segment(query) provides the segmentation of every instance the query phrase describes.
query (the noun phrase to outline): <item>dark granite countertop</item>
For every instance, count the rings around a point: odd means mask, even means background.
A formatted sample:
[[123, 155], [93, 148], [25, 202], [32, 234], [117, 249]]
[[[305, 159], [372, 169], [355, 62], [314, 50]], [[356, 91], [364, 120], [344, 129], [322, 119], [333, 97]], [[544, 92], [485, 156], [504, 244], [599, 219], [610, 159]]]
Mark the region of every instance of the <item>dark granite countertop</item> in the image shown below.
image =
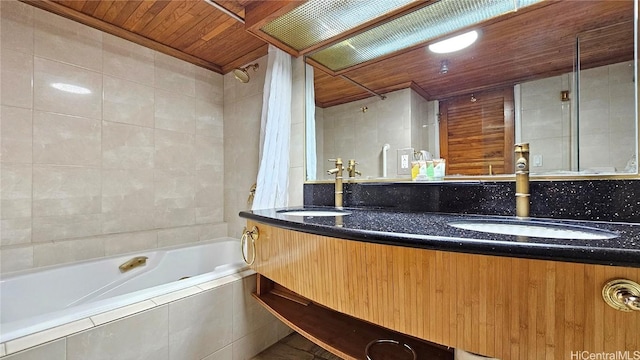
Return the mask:
[[[336, 217], [290, 216], [282, 212], [288, 210], [299, 210], [303, 207], [293, 207], [286, 209], [271, 209], [239, 212], [241, 217], [274, 226], [302, 232], [338, 238], [399, 246], [468, 253], [525, 258], [634, 267], [640, 267], [640, 224], [616, 222], [582, 221], [531, 218], [524, 220], [518, 220], [513, 217], [440, 213], [430, 212], [404, 212], [395, 210], [352, 208], [344, 208], [350, 215], [342, 216], [341, 225], [336, 225]], [[457, 228], [450, 226], [451, 222], [468, 220], [478, 222], [525, 223], [529, 225], [544, 225], [549, 227], [591, 231], [607, 235], [618, 235], [613, 238], [584, 240], [574, 239], [562, 239], [495, 234]], [[322, 210], [337, 210], [334, 208], [305, 206], [304, 209]]]

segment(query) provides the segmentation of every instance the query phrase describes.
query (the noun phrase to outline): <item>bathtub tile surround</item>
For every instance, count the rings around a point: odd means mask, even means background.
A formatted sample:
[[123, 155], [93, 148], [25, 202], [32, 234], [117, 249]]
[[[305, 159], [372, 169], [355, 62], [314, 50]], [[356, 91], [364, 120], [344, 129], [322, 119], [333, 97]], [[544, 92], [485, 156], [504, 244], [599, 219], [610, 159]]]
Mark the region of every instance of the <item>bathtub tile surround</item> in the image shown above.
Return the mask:
[[[503, 182], [479, 181], [477, 182], [461, 182], [417, 183], [413, 182], [345, 184], [344, 203], [346, 207], [395, 209], [401, 211], [435, 212], [511, 216], [515, 216], [515, 186], [513, 182]], [[580, 181], [531, 181], [531, 217], [601, 221], [640, 222], [640, 180], [582, 180]], [[304, 184], [305, 205], [333, 206], [334, 198], [334, 185], [328, 184]]]
[[134, 316], [124, 318], [119, 321], [111, 322], [93, 329], [73, 335], [67, 338], [67, 360], [82, 360], [112, 358], [123, 359], [155, 359], [159, 360], [168, 359], [168, 348], [169, 336], [167, 324], [169, 321], [168, 306], [166, 305], [139, 313]]
[[199, 296], [190, 297], [178, 302], [169, 304], [169, 331], [170, 335], [169, 344], [169, 353], [171, 359], [200, 359], [218, 350], [232, 342], [232, 327], [227, 325], [233, 322], [233, 310], [232, 284], [228, 284], [221, 287], [203, 293]]
[[[224, 96], [224, 76], [16, 1], [1, 1], [0, 6], [2, 87], [0, 100], [1, 206], [0, 272], [8, 272], [226, 236], [224, 190], [225, 150], [223, 136], [223, 100], [234, 101], [233, 97]], [[259, 124], [262, 82], [252, 79], [255, 101], [244, 114]], [[238, 99], [248, 96], [246, 87], [238, 90]], [[238, 102], [238, 107], [247, 107], [245, 102]], [[229, 217], [237, 217], [235, 208]]]
[[82, 319], [34, 334], [7, 342], [5, 345], [7, 354], [18, 352], [29, 348], [71, 335], [78, 332], [92, 328], [94, 325], [90, 319]]
[[[36, 347], [28, 351], [6, 357], [7, 360], [40, 360], [44, 359], [51, 360], [66, 360], [66, 343], [65, 339], [62, 339], [44, 344]], [[0, 356], [5, 354], [0, 353]]]
[[85, 360], [115, 358], [122, 360], [156, 359], [185, 360], [248, 360], [281, 339], [289, 335], [292, 331], [260, 306], [251, 301], [256, 282], [255, 275], [250, 270], [243, 273], [231, 275], [128, 306], [29, 336], [10, 341], [0, 346], [6, 346], [8, 355], [3, 360], [29, 360], [33, 359], [72, 360]]

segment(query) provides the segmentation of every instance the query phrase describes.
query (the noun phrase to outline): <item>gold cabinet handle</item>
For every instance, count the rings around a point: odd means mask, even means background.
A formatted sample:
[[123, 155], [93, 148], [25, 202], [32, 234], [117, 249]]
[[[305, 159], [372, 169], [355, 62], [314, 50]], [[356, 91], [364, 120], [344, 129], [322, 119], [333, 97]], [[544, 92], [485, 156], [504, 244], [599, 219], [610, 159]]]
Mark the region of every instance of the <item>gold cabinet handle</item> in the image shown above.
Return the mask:
[[[243, 234], [241, 238], [241, 250], [243, 259], [247, 265], [251, 266], [255, 262], [256, 256], [256, 250], [255, 241], [259, 238], [259, 233], [258, 229], [255, 225], [250, 231], [245, 227], [243, 230]], [[245, 248], [249, 239], [250, 239], [252, 257], [251, 255], [251, 261], [249, 261], [245, 253]]]
[[603, 298], [608, 305], [617, 310], [626, 312], [635, 311], [640, 311], [640, 284], [626, 279], [616, 279], [610, 281], [604, 285], [602, 292]]

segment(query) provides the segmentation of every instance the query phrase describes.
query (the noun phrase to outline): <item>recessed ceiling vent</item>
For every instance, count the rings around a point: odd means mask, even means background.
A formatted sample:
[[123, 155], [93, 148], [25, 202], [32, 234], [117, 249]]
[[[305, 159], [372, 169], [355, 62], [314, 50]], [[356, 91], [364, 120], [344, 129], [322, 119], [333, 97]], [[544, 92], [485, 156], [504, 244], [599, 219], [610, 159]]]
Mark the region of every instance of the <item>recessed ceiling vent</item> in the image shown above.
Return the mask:
[[401, 8], [416, 0], [392, 0], [344, 1], [311, 0], [270, 22], [261, 28], [262, 31], [298, 51], [306, 49], [359, 26], [367, 22]]

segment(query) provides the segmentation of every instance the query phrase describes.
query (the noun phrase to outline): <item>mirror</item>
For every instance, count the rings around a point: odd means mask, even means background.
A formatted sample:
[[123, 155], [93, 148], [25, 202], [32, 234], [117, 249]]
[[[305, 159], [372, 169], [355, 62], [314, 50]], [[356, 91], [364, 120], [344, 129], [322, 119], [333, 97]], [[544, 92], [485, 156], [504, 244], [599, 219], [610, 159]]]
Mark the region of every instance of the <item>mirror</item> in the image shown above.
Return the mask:
[[[317, 154], [315, 172], [308, 170], [307, 180], [327, 180], [333, 177], [326, 175], [330, 158], [355, 159], [362, 174], [358, 179], [410, 180], [410, 173], [398, 170], [405, 149], [423, 150], [438, 158], [442, 154], [443, 109], [448, 109], [448, 127], [454, 115], [451, 104], [460, 103], [480, 104], [491, 91], [498, 89], [512, 93], [513, 101], [502, 103], [505, 114], [511, 110], [513, 117], [512, 138], [504, 147], [504, 153], [513, 148], [513, 142], [530, 142], [530, 170], [532, 174], [547, 175], [637, 174], [637, 128], [636, 105], [637, 97], [635, 47], [634, 2], [585, 1], [581, 2], [548, 2], [495, 19], [473, 28], [480, 30], [480, 38], [470, 48], [447, 54], [431, 54], [425, 46], [351, 69], [334, 76], [316, 68], [312, 70], [315, 94], [314, 114], [316, 147], [306, 151]], [[480, 147], [492, 148], [486, 144], [491, 125], [479, 126], [475, 134], [466, 137], [461, 128], [450, 128], [448, 133], [458, 137], [446, 140], [451, 144], [481, 143]], [[481, 175], [500, 174], [501, 169], [483, 156], [478, 172], [460, 175]], [[385, 96], [384, 100], [351, 83], [349, 79]], [[450, 150], [445, 158], [448, 168], [459, 159]], [[457, 172], [447, 171], [447, 178], [456, 178]], [[512, 174], [506, 165], [503, 173]]]

